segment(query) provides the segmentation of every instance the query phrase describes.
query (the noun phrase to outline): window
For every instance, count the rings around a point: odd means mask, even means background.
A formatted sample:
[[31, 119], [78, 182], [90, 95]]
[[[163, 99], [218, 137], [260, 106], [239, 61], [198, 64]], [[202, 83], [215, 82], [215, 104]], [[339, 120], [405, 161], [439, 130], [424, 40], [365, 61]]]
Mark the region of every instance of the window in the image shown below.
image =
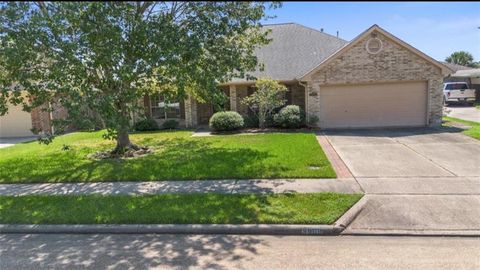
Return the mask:
[[151, 112], [152, 118], [157, 119], [181, 118], [181, 113], [180, 102], [176, 100], [165, 100], [165, 99], [164, 95], [159, 94], [157, 95], [151, 96]]
[[468, 87], [466, 83], [457, 83], [453, 84], [447, 84], [446, 86], [446, 90], [463, 90], [468, 89]]

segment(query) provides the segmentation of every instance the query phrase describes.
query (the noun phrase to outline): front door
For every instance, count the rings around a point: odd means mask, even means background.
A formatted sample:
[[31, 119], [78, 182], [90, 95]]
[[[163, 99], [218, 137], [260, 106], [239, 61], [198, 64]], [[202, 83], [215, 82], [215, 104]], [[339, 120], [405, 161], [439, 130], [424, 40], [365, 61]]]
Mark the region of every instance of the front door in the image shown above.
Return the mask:
[[201, 125], [205, 125], [209, 123], [209, 120], [210, 118], [213, 114], [213, 105], [206, 103], [198, 103], [197, 106], [197, 111], [198, 123]]

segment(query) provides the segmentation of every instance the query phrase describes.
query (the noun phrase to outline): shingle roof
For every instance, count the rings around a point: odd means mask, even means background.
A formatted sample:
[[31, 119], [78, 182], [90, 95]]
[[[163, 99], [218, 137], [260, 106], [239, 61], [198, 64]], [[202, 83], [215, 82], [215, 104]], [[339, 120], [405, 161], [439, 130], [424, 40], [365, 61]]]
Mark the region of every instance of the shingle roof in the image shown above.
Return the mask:
[[[256, 50], [256, 55], [260, 63], [264, 63], [264, 71], [257, 71], [248, 73], [258, 78], [264, 76], [270, 77], [276, 80], [294, 80], [312, 69], [333, 53], [343, 46], [348, 42], [344, 40], [317, 30], [294, 23], [286, 23], [282, 24], [265, 25], [263, 29], [271, 29], [269, 36], [272, 40], [269, 44]], [[244, 79], [237, 79], [232, 82], [244, 81]]]
[[459, 65], [454, 63], [444, 62], [440, 62], [444, 65], [445, 65], [451, 69], [455, 72], [461, 70], [465, 70], [474, 69], [471, 67], [466, 67], [468, 66]]

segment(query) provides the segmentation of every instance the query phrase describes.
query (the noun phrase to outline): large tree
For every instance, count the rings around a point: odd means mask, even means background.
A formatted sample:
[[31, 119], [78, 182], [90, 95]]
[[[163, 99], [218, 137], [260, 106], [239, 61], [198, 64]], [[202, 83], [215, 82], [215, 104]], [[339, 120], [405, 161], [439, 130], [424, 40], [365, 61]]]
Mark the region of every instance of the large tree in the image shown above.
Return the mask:
[[[89, 125], [100, 118], [107, 129], [107, 137], [116, 139], [117, 145], [114, 152], [121, 153], [130, 148], [137, 148], [130, 141], [128, 136], [132, 114], [137, 108], [139, 99], [149, 91], [160, 89], [173, 89], [180, 98], [188, 94], [200, 99], [214, 99], [222, 94], [217, 87], [218, 83], [227, 81], [234, 77], [243, 77], [258, 64], [254, 52], [255, 48], [268, 43], [267, 33], [261, 30], [261, 21], [266, 18], [266, 9], [278, 7], [279, 3], [252, 2], [16, 2], [0, 3], [0, 65], [3, 69], [1, 78], [0, 115], [5, 114], [7, 109], [6, 103], [22, 104], [27, 111], [46, 102], [58, 102], [69, 110], [68, 122]], [[21, 90], [29, 94], [25, 97], [21, 96], [19, 91], [10, 90]]]
[[473, 67], [475, 66], [475, 63], [472, 61], [474, 60], [472, 54], [471, 54], [468, 52], [463, 51], [459, 51], [453, 53], [445, 59], [446, 62], [451, 63], [452, 63], [464, 66]]

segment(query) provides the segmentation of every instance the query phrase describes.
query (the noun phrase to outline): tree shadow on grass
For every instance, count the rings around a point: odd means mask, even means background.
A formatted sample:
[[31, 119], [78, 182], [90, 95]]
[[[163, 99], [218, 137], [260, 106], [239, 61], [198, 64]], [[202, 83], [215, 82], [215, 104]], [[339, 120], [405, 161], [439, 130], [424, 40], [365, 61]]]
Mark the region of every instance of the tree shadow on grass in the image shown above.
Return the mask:
[[[39, 234], [29, 235], [11, 234], [9, 235], [0, 235], [0, 255], [2, 259], [2, 266], [7, 269], [26, 268], [34, 267], [38, 268], [67, 269], [79, 268], [100, 269], [148, 269], [158, 267], [186, 269], [192, 267], [206, 269], [227, 269], [238, 268], [238, 264], [257, 255], [257, 249], [269, 246], [262, 238], [251, 236], [229, 235], [111, 235], [105, 234], [97, 235]], [[205, 203], [205, 207], [212, 211], [217, 211], [217, 215], [229, 215], [236, 219], [247, 219], [254, 218], [257, 213], [256, 208], [250, 207], [252, 203], [256, 203], [265, 209], [270, 205], [267, 199], [250, 197], [234, 205], [230, 205], [230, 210], [224, 211], [218, 211], [224, 202], [219, 200], [215, 196], [211, 196]], [[180, 221], [184, 218], [191, 219], [192, 216], [198, 220], [202, 220], [202, 214], [186, 206], [183, 213], [177, 213], [171, 216]], [[150, 216], [140, 213], [134, 214], [127, 209], [115, 218], [122, 218], [125, 224], [132, 218], [145, 218], [144, 223], [148, 223]], [[156, 215], [162, 215], [162, 205], [154, 205], [155, 202], [147, 199], [144, 205], [139, 205], [138, 209], [158, 208], [160, 212]], [[103, 219], [114, 218], [105, 212], [97, 211], [90, 213], [91, 218], [103, 217]], [[52, 209], [45, 209], [46, 205], [38, 205], [37, 208], [43, 208], [45, 214], [52, 213]], [[239, 215], [234, 215], [229, 211], [238, 211], [238, 207], [244, 211]], [[176, 195], [172, 195], [172, 200], [176, 200], [176, 204], [181, 204]], [[295, 213], [290, 212], [280, 216], [287, 218]], [[74, 208], [69, 211], [75, 213]], [[29, 211], [27, 208], [21, 211]], [[128, 204], [123, 205], [126, 209]]]
[[154, 154], [132, 159], [90, 160], [85, 157], [85, 150], [80, 153], [70, 152], [57, 152], [33, 159], [17, 158], [1, 166], [4, 173], [0, 173], [0, 182], [24, 182], [78, 182], [101, 181], [132, 181], [200, 179], [249, 178], [261, 177], [266, 172], [273, 177], [281, 175], [287, 168], [278, 164], [269, 164], [264, 161], [272, 156], [269, 152], [256, 150], [247, 147], [240, 147], [230, 148], [214, 144], [207, 140], [196, 140], [181, 138], [158, 140], [147, 138], [138, 142], [143, 145], [150, 145], [156, 149]]
[[[297, 219], [303, 209], [299, 209], [290, 205], [298, 199], [291, 194], [274, 195], [230, 194], [226, 195], [211, 193], [207, 194], [167, 194], [156, 196], [149, 195], [141, 196], [100, 196], [96, 195], [84, 196], [74, 196], [66, 195], [50, 197], [38, 196], [4, 197], [0, 198], [0, 223], [7, 224], [256, 224], [275, 223], [288, 224]], [[308, 220], [301, 220], [302, 223], [308, 223]]]

